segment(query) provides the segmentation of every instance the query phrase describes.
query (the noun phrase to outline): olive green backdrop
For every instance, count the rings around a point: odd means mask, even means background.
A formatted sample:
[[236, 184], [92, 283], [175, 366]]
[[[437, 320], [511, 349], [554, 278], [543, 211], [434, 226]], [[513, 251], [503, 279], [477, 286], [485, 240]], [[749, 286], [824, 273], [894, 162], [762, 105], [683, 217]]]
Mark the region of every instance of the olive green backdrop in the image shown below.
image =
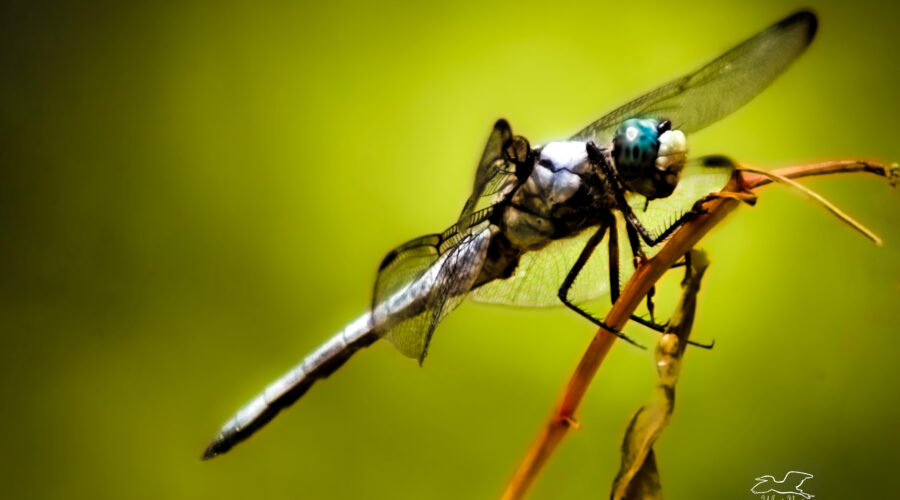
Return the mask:
[[[0, 10], [0, 496], [7, 498], [496, 498], [554, 403], [595, 328], [563, 309], [530, 311], [466, 303], [440, 327], [423, 369], [381, 343], [363, 352], [251, 440], [209, 463], [198, 459], [209, 438], [242, 403], [367, 307], [376, 264], [392, 245], [451, 224], [468, 193], [476, 161], [494, 119], [502, 116], [535, 144], [564, 137], [620, 103], [699, 65], [800, 6], [775, 2], [540, 2], [385, 5], [336, 0], [314, 4], [126, 3], [63, 5], [16, 1]], [[823, 498], [882, 498], [897, 490], [900, 404], [900, 194], [875, 178], [847, 176], [807, 182], [885, 237], [885, 248], [876, 248], [808, 200], [784, 187], [767, 188], [757, 208], [742, 208], [702, 243], [712, 260], [701, 297], [694, 337], [718, 342], [713, 351], [688, 351], [674, 422], [657, 447], [663, 484], [669, 498], [749, 498], [754, 476], [800, 470], [816, 474], [806, 490]], [[811, 50], [766, 92], [742, 110], [691, 138], [692, 154], [723, 153], [766, 169], [820, 159], [898, 159], [898, 7], [867, 1], [813, 2], [822, 24]], [[655, 376], [651, 353], [617, 344], [593, 385], [580, 414], [584, 429], [569, 435], [532, 491], [535, 499], [605, 498], [618, 465], [617, 449], [629, 416], [650, 393]], [[660, 289], [661, 314], [672, 307], [675, 279]], [[627, 330], [646, 345], [656, 340], [653, 333], [633, 325]]]

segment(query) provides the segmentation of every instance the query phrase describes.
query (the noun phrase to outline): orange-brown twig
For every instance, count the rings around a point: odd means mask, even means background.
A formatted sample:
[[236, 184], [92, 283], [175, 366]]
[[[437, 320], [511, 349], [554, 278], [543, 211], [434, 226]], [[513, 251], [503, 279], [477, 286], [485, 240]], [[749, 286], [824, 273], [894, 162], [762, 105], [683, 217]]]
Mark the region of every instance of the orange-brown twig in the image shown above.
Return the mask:
[[[651, 288], [674, 263], [698, 243], [701, 238], [744, 200], [752, 199], [754, 189], [773, 181], [770, 177], [755, 173], [743, 172], [738, 169], [726, 187], [717, 195], [712, 196], [702, 202], [702, 212], [676, 231], [654, 257], [640, 264], [626, 284], [618, 300], [605, 317], [605, 324], [620, 332]], [[574, 420], [575, 413], [589, 385], [617, 337], [603, 329], [599, 329], [571, 377], [560, 401], [516, 471], [503, 494], [503, 500], [522, 499]], [[888, 178], [896, 183], [897, 170], [877, 163], [854, 161], [836, 161], [783, 168], [775, 171], [778, 176], [789, 178], [856, 172], [868, 172]]]

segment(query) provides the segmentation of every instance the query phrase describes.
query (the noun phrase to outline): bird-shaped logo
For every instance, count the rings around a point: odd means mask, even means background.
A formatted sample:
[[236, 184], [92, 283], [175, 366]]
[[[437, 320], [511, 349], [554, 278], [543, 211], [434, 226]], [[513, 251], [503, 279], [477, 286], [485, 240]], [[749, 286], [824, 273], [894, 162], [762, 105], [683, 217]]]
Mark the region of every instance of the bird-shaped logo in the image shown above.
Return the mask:
[[796, 495], [801, 496], [807, 500], [815, 496], [814, 495], [804, 492], [800, 488], [803, 483], [814, 476], [805, 472], [791, 471], [785, 475], [783, 480], [779, 481], [770, 475], [763, 475], [754, 479], [759, 482], [751, 488], [751, 492], [756, 494], [777, 493], [784, 495]]

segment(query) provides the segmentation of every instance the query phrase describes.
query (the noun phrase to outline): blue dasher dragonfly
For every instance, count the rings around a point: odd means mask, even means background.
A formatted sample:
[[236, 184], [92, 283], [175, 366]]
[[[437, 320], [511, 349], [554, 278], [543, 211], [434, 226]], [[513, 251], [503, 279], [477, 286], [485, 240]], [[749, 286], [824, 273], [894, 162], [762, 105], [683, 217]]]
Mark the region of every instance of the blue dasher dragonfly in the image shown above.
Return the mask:
[[[619, 260], [619, 232], [624, 230], [634, 259], [641, 259], [695, 213], [690, 210], [696, 201], [722, 188], [732, 172], [727, 162], [688, 162], [685, 134], [695, 132], [733, 112], [764, 89], [810, 46], [818, 23], [812, 12], [800, 11], [765, 29], [694, 72], [670, 82], [618, 108], [584, 128], [568, 140], [532, 147], [526, 138], [514, 134], [506, 120], [496, 121], [476, 170], [473, 189], [456, 223], [441, 233], [418, 237], [390, 251], [379, 266], [370, 310], [350, 324], [263, 391], [227, 422], [205, 451], [203, 459], [219, 455], [250, 436], [305, 393], [315, 381], [329, 376], [359, 350], [385, 338], [401, 352], [422, 362], [437, 324], [467, 296], [483, 302], [535, 307], [563, 304], [596, 324], [605, 326], [580, 305], [608, 295], [615, 304], [622, 275], [631, 272]], [[605, 237], [607, 249], [598, 248]]]

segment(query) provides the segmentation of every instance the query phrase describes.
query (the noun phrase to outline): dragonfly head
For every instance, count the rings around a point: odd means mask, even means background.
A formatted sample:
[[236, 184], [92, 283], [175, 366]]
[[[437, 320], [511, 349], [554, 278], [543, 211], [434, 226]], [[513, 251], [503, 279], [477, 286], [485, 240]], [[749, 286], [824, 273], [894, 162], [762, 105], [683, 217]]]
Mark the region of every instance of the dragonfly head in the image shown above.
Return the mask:
[[636, 192], [650, 199], [665, 198], [673, 192], [679, 181], [680, 174], [685, 162], [686, 152], [686, 143], [684, 134], [678, 130], [671, 130], [671, 123], [667, 120], [645, 119], [628, 119], [615, 131], [612, 154], [616, 169], [629, 190]]

